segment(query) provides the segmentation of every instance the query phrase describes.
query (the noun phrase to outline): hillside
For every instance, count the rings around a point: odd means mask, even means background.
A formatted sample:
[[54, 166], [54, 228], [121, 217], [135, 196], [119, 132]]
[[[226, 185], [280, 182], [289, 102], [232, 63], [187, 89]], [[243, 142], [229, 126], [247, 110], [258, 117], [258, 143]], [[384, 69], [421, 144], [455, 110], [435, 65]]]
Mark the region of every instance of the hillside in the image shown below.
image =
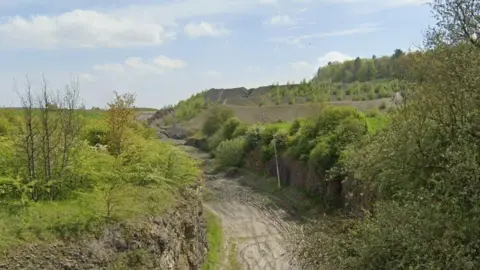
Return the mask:
[[0, 269], [199, 269], [204, 263], [208, 246], [205, 218], [199, 195], [200, 171], [196, 162], [181, 150], [167, 143], [158, 141], [154, 131], [137, 120], [150, 116], [151, 110], [134, 107], [135, 99], [133, 94], [116, 95], [106, 110], [85, 110], [80, 104], [77, 90], [66, 90], [53, 96], [45, 87], [39, 93], [27, 90], [22, 99], [22, 108], [0, 108]]
[[[350, 105], [360, 109], [375, 108], [385, 109], [389, 104], [389, 99], [397, 92], [401, 90], [399, 79], [404, 72], [404, 62], [409, 59], [409, 55], [398, 49], [392, 55], [379, 57], [374, 56], [370, 59], [357, 58], [350, 61], [329, 63], [325, 66], [319, 68], [317, 74], [309, 81], [305, 80], [299, 83], [288, 83], [284, 85], [275, 84], [248, 89], [244, 87], [221, 89], [212, 88], [193, 95], [189, 98], [180, 102], [174, 106], [168, 106], [158, 111], [153, 118], [163, 120], [157, 122], [162, 125], [192, 120], [213, 104], [222, 104], [230, 107], [238, 113], [238, 117], [247, 122], [262, 122], [266, 119], [273, 120], [293, 120], [292, 117], [285, 117], [285, 115], [297, 115], [297, 117], [306, 117], [311, 115], [303, 113], [304, 109], [300, 104], [319, 104], [326, 102], [336, 106]], [[280, 111], [282, 116], [274, 116]], [[267, 117], [259, 117], [260, 113]], [[242, 109], [238, 107], [246, 107], [249, 109]], [[274, 106], [281, 106], [277, 110]], [[297, 113], [300, 109], [301, 113]]]

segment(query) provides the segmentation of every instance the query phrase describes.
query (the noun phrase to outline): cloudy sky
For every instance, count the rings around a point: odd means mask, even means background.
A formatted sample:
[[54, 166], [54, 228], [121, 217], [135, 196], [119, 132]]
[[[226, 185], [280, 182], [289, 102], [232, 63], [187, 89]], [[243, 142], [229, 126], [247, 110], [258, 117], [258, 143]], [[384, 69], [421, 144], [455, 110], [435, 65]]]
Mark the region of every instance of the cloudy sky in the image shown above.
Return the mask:
[[43, 73], [51, 88], [56, 89], [69, 82], [71, 76], [79, 76], [82, 99], [87, 106], [102, 106], [112, 98], [113, 91], [137, 93], [137, 105], [158, 108], [178, 101], [206, 88], [243, 86], [254, 87], [275, 82], [298, 81], [304, 78], [311, 78], [317, 68], [328, 61], [343, 60], [358, 56], [367, 57], [390, 54], [397, 48], [406, 49], [422, 42], [422, 33], [432, 21], [428, 7], [420, 0], [159, 0], [67, 0], [0, 0], [0, 106], [15, 106], [19, 104], [17, 94], [13, 91], [14, 79], [21, 91], [27, 73], [34, 88], [39, 89]]

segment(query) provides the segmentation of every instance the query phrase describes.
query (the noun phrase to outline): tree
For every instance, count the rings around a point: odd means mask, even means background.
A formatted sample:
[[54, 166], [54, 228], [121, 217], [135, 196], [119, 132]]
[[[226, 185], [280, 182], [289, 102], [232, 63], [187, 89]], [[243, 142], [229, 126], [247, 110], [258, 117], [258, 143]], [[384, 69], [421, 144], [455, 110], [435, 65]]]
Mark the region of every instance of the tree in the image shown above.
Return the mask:
[[366, 70], [367, 68], [366, 75], [366, 79], [370, 81], [375, 79], [377, 75], [377, 70], [375, 64], [373, 60], [370, 60], [366, 61]]
[[26, 169], [26, 175], [23, 175], [23, 183], [31, 186], [31, 199], [35, 201], [42, 199], [56, 200], [61, 195], [63, 182], [69, 180], [67, 176], [68, 167], [73, 164], [72, 157], [74, 149], [79, 142], [79, 138], [82, 122], [80, 117], [81, 105], [78, 100], [79, 96], [78, 79], [72, 79], [71, 84], [66, 86], [64, 91], [59, 91], [55, 94], [49, 91], [47, 82], [44, 77], [41, 90], [37, 96], [33, 93], [30, 81], [27, 76], [24, 95], [20, 94], [24, 116], [24, 123], [19, 135], [17, 145], [17, 153], [22, 167]]
[[392, 59], [397, 59], [403, 56], [404, 55], [406, 54], [400, 49], [396, 49], [394, 52], [393, 57], [392, 55]]
[[362, 64], [362, 59], [361, 61], [360, 57], [356, 57], [354, 61], [354, 73], [356, 73], [360, 68]]
[[[480, 2], [476, 0], [436, 0], [432, 5], [437, 23], [426, 36], [425, 42], [428, 46], [428, 51], [409, 55], [403, 66], [402, 78], [408, 79], [399, 82], [403, 92], [404, 100], [393, 114], [388, 127], [375, 136], [368, 137], [349, 152], [345, 161], [348, 170], [359, 184], [346, 192], [351, 192], [348, 201], [351, 205], [373, 211], [362, 211], [363, 219], [336, 224], [334, 229], [325, 232], [325, 222], [306, 232], [310, 255], [308, 261], [313, 265], [331, 266], [335, 269], [395, 269], [476, 269], [480, 268], [480, 251], [478, 247], [480, 196], [480, 182], [478, 176], [480, 169], [480, 92], [480, 64], [480, 49], [472, 35], [473, 27], [480, 17]], [[397, 61], [401, 54], [397, 50], [392, 59]], [[299, 249], [299, 253], [305, 254], [305, 250]], [[366, 202], [361, 198], [370, 198]]]
[[437, 21], [437, 24], [431, 28], [427, 35], [426, 46], [430, 48], [443, 44], [456, 45], [458, 44], [469, 43], [478, 48], [480, 48], [480, 21], [479, 17], [480, 11], [480, 3], [476, 0], [435, 0], [430, 4], [434, 11], [434, 17]]
[[113, 154], [117, 156], [121, 154], [122, 150], [122, 145], [125, 139], [127, 130], [129, 126], [131, 126], [134, 121], [135, 113], [134, 107], [135, 99], [135, 94], [127, 93], [120, 95], [116, 92], [114, 92], [115, 97], [112, 103], [108, 103], [108, 109], [106, 115], [106, 119], [108, 126], [107, 138], [109, 146], [109, 151]]
[[369, 68], [367, 64], [362, 64], [358, 70], [357, 69], [356, 75], [356, 79], [361, 82], [364, 82], [368, 80], [369, 78]]

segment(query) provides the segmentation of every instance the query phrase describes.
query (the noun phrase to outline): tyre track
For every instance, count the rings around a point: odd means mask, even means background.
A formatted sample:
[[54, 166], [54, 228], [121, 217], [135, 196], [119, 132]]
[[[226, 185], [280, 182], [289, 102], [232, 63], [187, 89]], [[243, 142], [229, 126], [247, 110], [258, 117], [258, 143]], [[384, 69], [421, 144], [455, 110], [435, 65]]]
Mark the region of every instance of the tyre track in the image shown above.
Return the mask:
[[244, 269], [252, 270], [261, 269], [284, 270], [291, 269], [300, 269], [292, 263], [288, 255], [289, 251], [286, 239], [291, 227], [296, 225], [283, 220], [287, 213], [278, 207], [272, 207], [267, 197], [257, 193], [240, 184], [238, 179], [226, 179], [222, 177], [207, 181], [207, 189], [212, 193], [215, 199], [206, 203], [206, 206], [217, 214], [222, 220], [224, 231], [227, 241], [236, 241], [238, 249], [237, 255]]
[[[292, 243], [289, 238], [299, 227], [292, 221], [287, 221], [290, 214], [277, 204], [282, 201], [273, 202], [270, 197], [242, 184], [242, 176], [231, 178], [227, 178], [220, 174], [207, 174], [206, 189], [212, 199], [206, 202], [204, 206], [221, 218], [224, 232], [225, 247], [236, 246], [237, 258], [244, 269], [253, 270], [295, 270], [300, 269], [295, 263], [289, 243]], [[193, 147], [184, 145], [181, 141], [173, 142], [182, 147], [195, 158], [202, 160], [204, 165], [211, 163], [209, 155], [198, 150]], [[226, 257], [220, 269], [231, 269]]]

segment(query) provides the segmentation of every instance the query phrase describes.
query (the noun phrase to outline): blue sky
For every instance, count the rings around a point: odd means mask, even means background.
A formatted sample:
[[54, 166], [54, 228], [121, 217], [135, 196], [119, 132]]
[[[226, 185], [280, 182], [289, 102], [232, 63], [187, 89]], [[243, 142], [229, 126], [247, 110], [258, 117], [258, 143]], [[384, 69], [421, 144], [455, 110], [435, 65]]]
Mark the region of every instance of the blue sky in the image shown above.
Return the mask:
[[84, 0], [36, 0], [0, 0], [0, 106], [19, 106], [17, 94], [13, 90], [14, 78], [21, 91], [27, 73], [35, 90], [41, 88], [41, 73], [47, 78], [49, 87], [54, 90], [68, 83], [72, 76], [79, 76], [81, 97], [87, 106], [102, 106], [112, 98], [113, 92], [136, 92], [138, 106], [158, 107], [174, 103], [204, 89], [211, 88], [244, 86], [253, 87], [279, 82], [296, 81], [312, 77], [318, 67], [330, 61], [343, 60], [358, 56], [367, 57], [391, 54], [396, 48], [407, 49], [422, 42], [422, 32], [433, 23], [429, 11], [423, 0], [161, 0], [106, 0], [102, 1]]

